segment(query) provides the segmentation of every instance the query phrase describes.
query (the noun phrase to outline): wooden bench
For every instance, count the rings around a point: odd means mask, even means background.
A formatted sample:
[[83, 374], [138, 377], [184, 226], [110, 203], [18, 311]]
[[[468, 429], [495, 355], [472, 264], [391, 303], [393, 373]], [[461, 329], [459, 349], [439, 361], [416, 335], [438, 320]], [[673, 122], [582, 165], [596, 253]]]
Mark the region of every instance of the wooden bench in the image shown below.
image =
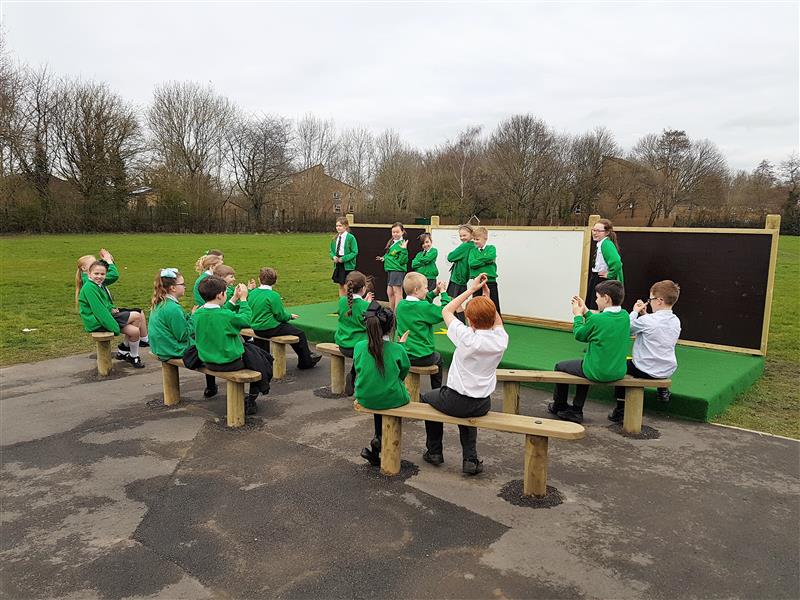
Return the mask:
[[546, 495], [547, 463], [549, 438], [576, 440], [584, 437], [586, 431], [582, 425], [557, 420], [491, 412], [484, 416], [471, 418], [459, 418], [446, 415], [425, 403], [411, 403], [397, 408], [385, 410], [374, 410], [363, 407], [355, 400], [354, 405], [355, 411], [382, 415], [381, 472], [387, 475], [395, 475], [399, 473], [402, 441], [402, 419], [411, 419], [435, 421], [452, 424], [470, 426], [498, 431], [525, 434], [523, 493], [528, 496], [542, 497]]
[[286, 346], [294, 344], [299, 342], [299, 337], [292, 335], [277, 336], [269, 338], [256, 335], [253, 329], [242, 329], [241, 334], [246, 337], [251, 337], [270, 342], [270, 352], [273, 356], [274, 360], [273, 365], [273, 379], [281, 379], [285, 377], [287, 371], [286, 362]]
[[345, 386], [345, 357], [341, 352], [337, 344], [333, 343], [320, 343], [316, 345], [316, 350], [320, 353], [330, 355], [331, 371], [331, 392], [335, 394], [343, 394]]
[[519, 402], [520, 384], [524, 382], [551, 383], [619, 386], [629, 388], [626, 393], [623, 430], [628, 433], [640, 433], [642, 428], [644, 387], [671, 387], [671, 379], [638, 379], [628, 375], [619, 381], [600, 383], [591, 381], [587, 379], [561, 372], [505, 369], [496, 369], [497, 381], [503, 382], [503, 413], [519, 414]]
[[104, 377], [110, 375], [112, 368], [111, 344], [115, 336], [113, 332], [100, 331], [96, 332], [92, 332], [91, 336], [96, 345], [96, 362], [98, 375]]
[[435, 365], [429, 366], [411, 366], [409, 371], [404, 381], [406, 387], [409, 392], [411, 401], [414, 402], [419, 402], [420, 392], [420, 375], [429, 375], [438, 373], [439, 368]]
[[[244, 408], [245, 384], [261, 380], [261, 374], [255, 370], [244, 369], [236, 371], [224, 372], [214, 371], [206, 368], [202, 368], [195, 371], [213, 376], [227, 381], [227, 426], [234, 428], [243, 426], [245, 422]], [[181, 359], [175, 358], [166, 361], [161, 360], [164, 396], [164, 405], [172, 406], [180, 403], [180, 391], [179, 368], [185, 366]]]

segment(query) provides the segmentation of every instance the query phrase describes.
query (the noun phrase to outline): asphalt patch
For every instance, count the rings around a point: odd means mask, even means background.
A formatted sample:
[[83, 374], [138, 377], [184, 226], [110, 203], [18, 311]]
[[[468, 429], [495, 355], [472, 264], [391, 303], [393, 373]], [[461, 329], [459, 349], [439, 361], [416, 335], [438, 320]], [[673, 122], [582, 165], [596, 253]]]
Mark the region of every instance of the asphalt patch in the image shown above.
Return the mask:
[[318, 397], [328, 399], [333, 399], [344, 398], [349, 397], [345, 394], [339, 394], [333, 393], [330, 386], [322, 386], [324, 387], [317, 388], [313, 390], [313, 394]]
[[386, 475], [382, 473], [379, 466], [373, 466], [366, 462], [357, 468], [357, 473], [372, 480], [377, 480], [387, 482], [402, 482], [419, 473], [419, 466], [411, 462], [405, 460], [401, 460], [400, 472], [396, 475]]
[[503, 486], [497, 496], [503, 499], [513, 505], [518, 506], [537, 509], [540, 508], [550, 508], [563, 504], [564, 498], [560, 491], [552, 486], [546, 486], [546, 493], [544, 497], [538, 498], [531, 496], [525, 496], [523, 493], [524, 488], [522, 480], [512, 480]]
[[209, 426], [218, 431], [222, 431], [227, 433], [240, 434], [263, 430], [266, 428], [267, 422], [260, 417], [246, 416], [244, 425], [240, 427], [227, 427], [227, 418], [218, 418], [213, 421], [208, 422]]
[[646, 425], [642, 425], [641, 432], [639, 433], [629, 433], [624, 431], [622, 423], [617, 423], [607, 426], [609, 430], [622, 436], [627, 438], [644, 440], [659, 439], [661, 436], [661, 431]]

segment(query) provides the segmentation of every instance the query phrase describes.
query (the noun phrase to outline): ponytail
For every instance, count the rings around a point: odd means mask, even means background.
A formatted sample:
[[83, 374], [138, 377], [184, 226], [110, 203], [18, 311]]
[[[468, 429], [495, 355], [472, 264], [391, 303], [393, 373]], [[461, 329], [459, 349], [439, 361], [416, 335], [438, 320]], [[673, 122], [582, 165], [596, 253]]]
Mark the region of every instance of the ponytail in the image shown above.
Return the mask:
[[351, 271], [347, 276], [345, 282], [345, 286], [347, 294], [348, 311], [347, 311], [346, 316], [352, 316], [353, 292], [366, 289], [368, 285], [368, 278], [364, 274], [359, 271]]
[[85, 266], [88, 271], [89, 266], [96, 261], [95, 255], [83, 255], [77, 261], [77, 268], [75, 278], [75, 302], [77, 307], [80, 292], [83, 282], [82, 275], [84, 271], [83, 267]]
[[176, 269], [162, 269], [155, 278], [153, 292], [150, 305], [151, 309], [155, 308], [159, 304], [165, 301], [171, 287], [175, 286], [178, 278], [182, 274]]
[[368, 351], [375, 361], [379, 372], [383, 377], [384, 373], [384, 342], [383, 337], [391, 332], [395, 321], [394, 314], [390, 309], [383, 307], [378, 301], [372, 301], [364, 314], [368, 343]]
[[223, 263], [223, 260], [218, 255], [212, 254], [204, 254], [196, 260], [195, 271], [199, 274], [214, 268], [214, 267]]
[[612, 243], [613, 243], [619, 252], [621, 246], [619, 245], [616, 233], [613, 228], [613, 225], [610, 220], [606, 219], [599, 219], [598, 223], [602, 224], [607, 234], [607, 237], [611, 239]]

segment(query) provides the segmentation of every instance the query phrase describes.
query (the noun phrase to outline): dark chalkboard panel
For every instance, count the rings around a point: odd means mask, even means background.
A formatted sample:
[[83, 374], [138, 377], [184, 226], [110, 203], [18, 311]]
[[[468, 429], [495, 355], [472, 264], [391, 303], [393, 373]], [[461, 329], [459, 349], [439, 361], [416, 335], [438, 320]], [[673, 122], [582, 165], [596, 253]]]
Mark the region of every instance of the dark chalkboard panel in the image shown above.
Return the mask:
[[[374, 279], [374, 290], [376, 299], [387, 301], [388, 299], [386, 291], [387, 279], [382, 262], [376, 260], [375, 257], [384, 255], [387, 241], [391, 238], [390, 226], [378, 228], [374, 227], [360, 227], [354, 224], [350, 230], [356, 238], [359, 250], [357, 261], [357, 269], [366, 275], [372, 275]], [[408, 270], [411, 270], [411, 262], [415, 255], [422, 250], [418, 236], [426, 231], [424, 227], [406, 227], [406, 237], [409, 241], [408, 248], [409, 257]]]
[[682, 340], [724, 345], [758, 350], [761, 346], [765, 302], [767, 293], [772, 234], [705, 233], [650, 231], [622, 231], [618, 232], [624, 274], [626, 298], [623, 304], [627, 310], [638, 297], [645, 300], [649, 297], [649, 289], [654, 282], [670, 278], [681, 286], [681, 296], [674, 310], [682, 322]]

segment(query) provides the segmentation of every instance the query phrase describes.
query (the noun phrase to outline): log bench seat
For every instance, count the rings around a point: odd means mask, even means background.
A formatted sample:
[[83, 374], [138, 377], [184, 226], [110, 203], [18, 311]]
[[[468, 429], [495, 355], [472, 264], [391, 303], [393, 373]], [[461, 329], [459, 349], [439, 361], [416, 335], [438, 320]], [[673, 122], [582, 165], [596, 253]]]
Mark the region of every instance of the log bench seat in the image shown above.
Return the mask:
[[435, 365], [430, 366], [411, 366], [409, 371], [404, 381], [406, 387], [409, 392], [411, 402], [420, 402], [420, 375], [429, 375], [438, 373], [439, 368]]
[[330, 355], [331, 371], [331, 392], [335, 394], [343, 394], [345, 386], [345, 357], [341, 352], [337, 344], [333, 343], [320, 343], [315, 346], [318, 353]]
[[569, 440], [576, 440], [584, 437], [586, 431], [582, 425], [550, 419], [491, 412], [481, 417], [463, 418], [449, 416], [424, 403], [410, 403], [400, 407], [386, 410], [374, 410], [363, 407], [355, 400], [354, 405], [355, 411], [382, 415], [381, 472], [386, 475], [394, 475], [399, 474], [402, 442], [402, 419], [411, 419], [435, 421], [525, 435], [523, 494], [529, 496], [542, 497], [546, 495], [547, 463], [549, 438]]
[[671, 386], [671, 379], [640, 379], [627, 375], [622, 379], [617, 381], [600, 383], [562, 372], [507, 369], [496, 369], [497, 382], [503, 382], [503, 413], [519, 414], [520, 383], [551, 383], [619, 386], [628, 388], [626, 394], [623, 427], [624, 432], [637, 434], [641, 432], [643, 416], [643, 400], [645, 387], [662, 387], [667, 388]]
[[96, 346], [96, 362], [98, 375], [104, 377], [110, 375], [112, 368], [111, 344], [115, 336], [114, 332], [98, 331], [90, 334]]
[[277, 336], [269, 338], [256, 335], [253, 329], [246, 328], [241, 330], [241, 335], [270, 342], [270, 352], [273, 356], [274, 360], [273, 365], [273, 379], [281, 379], [285, 377], [287, 371], [286, 362], [286, 346], [294, 344], [299, 342], [299, 337], [292, 335]]

